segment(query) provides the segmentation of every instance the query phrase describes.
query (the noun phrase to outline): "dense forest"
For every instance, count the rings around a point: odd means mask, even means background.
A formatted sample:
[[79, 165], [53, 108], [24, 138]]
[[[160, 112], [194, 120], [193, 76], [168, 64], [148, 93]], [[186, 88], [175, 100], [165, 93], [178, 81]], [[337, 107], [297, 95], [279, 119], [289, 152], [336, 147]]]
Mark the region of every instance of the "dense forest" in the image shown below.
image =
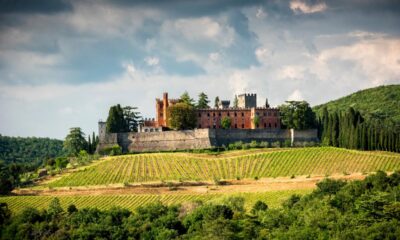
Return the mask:
[[3, 160], [6, 164], [13, 163], [22, 163], [31, 164], [35, 166], [39, 166], [49, 158], [53, 158], [64, 155], [63, 148], [63, 141], [54, 139], [44, 138], [29, 137], [25, 138], [19, 137], [12, 137], [4, 136], [0, 135], [0, 160]]
[[154, 203], [138, 208], [133, 212], [116, 207], [103, 211], [93, 208], [78, 209], [72, 204], [66, 209], [62, 208], [57, 198], [53, 199], [47, 210], [28, 208], [21, 213], [13, 216], [5, 204], [1, 204], [0, 213], [0, 230], [2, 239], [158, 239], [339, 239], [397, 239], [400, 235], [400, 173], [396, 172], [389, 176], [385, 173], [380, 171], [361, 181], [346, 182], [341, 180], [326, 179], [317, 184], [317, 189], [310, 194], [304, 196], [294, 195], [285, 201], [279, 209], [268, 209], [268, 203], [258, 201], [250, 211], [245, 210], [243, 197], [227, 197], [222, 203], [206, 203], [196, 202], [175, 206], [166, 206], [159, 203]]
[[318, 115], [322, 115], [323, 110], [326, 106], [329, 112], [345, 112], [350, 107], [360, 112], [363, 117], [368, 121], [373, 120], [387, 121], [392, 123], [398, 127], [400, 127], [400, 85], [389, 85], [387, 86], [380, 86], [375, 88], [365, 89], [333, 101], [313, 107], [313, 109]]

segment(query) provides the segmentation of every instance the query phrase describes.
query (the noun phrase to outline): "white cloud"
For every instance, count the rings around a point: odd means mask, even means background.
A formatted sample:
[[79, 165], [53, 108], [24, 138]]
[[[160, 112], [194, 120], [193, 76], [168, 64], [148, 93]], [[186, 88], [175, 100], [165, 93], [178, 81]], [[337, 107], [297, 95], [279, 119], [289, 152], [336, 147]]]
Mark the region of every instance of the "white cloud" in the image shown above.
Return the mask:
[[200, 18], [186, 18], [180, 19], [173, 21], [165, 21], [162, 27], [162, 31], [164, 35], [171, 35], [175, 38], [181, 36], [190, 41], [210, 41], [214, 43], [217, 43], [223, 47], [227, 47], [231, 46], [234, 40], [234, 36], [235, 32], [233, 28], [229, 26], [219, 22], [209, 17], [202, 17]]
[[209, 54], [209, 59], [213, 62], [215, 62], [219, 60], [220, 58], [220, 54], [218, 52], [214, 52]]
[[281, 68], [278, 72], [278, 77], [281, 79], [303, 79], [304, 77], [305, 68], [303, 66], [295, 65], [289, 65]]
[[291, 101], [300, 101], [304, 100], [304, 99], [300, 90], [298, 89], [295, 90], [289, 95], [288, 100]]
[[250, 79], [241, 72], [239, 71], [237, 71], [231, 75], [229, 79], [229, 85], [231, 89], [232, 92], [236, 94], [239, 94], [247, 92], [249, 89], [249, 85]]
[[158, 65], [160, 60], [159, 59], [158, 57], [147, 57], [144, 59], [147, 65], [149, 66], [153, 66]]
[[324, 50], [315, 58], [314, 66], [310, 70], [321, 79], [326, 79], [332, 75], [334, 76], [338, 74], [337, 72], [332, 72], [330, 64], [333, 60], [346, 61], [353, 63], [355, 67], [349, 69], [345, 69], [341, 74], [350, 74], [347, 72], [357, 72], [359, 77], [365, 78], [374, 85], [378, 85], [400, 80], [400, 66], [398, 62], [400, 54], [400, 39], [383, 38], [379, 37], [378, 38], [360, 41], [348, 46], [341, 46]]
[[255, 54], [258, 60], [258, 61], [263, 62], [264, 62], [267, 60], [268, 54], [268, 50], [266, 48], [260, 47], [262, 48], [258, 48], [255, 50]]
[[290, 6], [291, 10], [297, 14], [301, 13], [305, 14], [309, 14], [313, 13], [322, 12], [326, 10], [327, 9], [327, 5], [323, 2], [318, 3], [314, 5], [310, 5], [305, 2], [301, 0], [293, 0], [290, 2]]
[[262, 7], [260, 7], [257, 9], [256, 16], [258, 19], [263, 19], [268, 16], [267, 15], [267, 14]]

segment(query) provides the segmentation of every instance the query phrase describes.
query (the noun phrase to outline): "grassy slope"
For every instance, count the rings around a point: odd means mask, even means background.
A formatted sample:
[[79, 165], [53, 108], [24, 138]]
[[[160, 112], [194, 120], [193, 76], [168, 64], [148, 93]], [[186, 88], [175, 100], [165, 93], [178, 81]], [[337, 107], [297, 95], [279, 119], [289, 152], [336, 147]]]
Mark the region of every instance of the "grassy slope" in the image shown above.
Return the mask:
[[[312, 191], [308, 189], [302, 190], [290, 190], [274, 191], [259, 193], [245, 193], [223, 194], [216, 193], [200, 194], [175, 194], [153, 195], [148, 194], [138, 195], [98, 195], [76, 196], [58, 196], [58, 197], [63, 208], [66, 209], [69, 204], [75, 204], [78, 208], [91, 207], [95, 207], [101, 209], [109, 209], [114, 206], [117, 206], [133, 210], [138, 207], [148, 203], [160, 201], [164, 204], [177, 204], [196, 201], [199, 200], [206, 202], [210, 201], [215, 202], [219, 202], [229, 196], [242, 196], [245, 200], [245, 207], [248, 209], [252, 207], [257, 200], [265, 201], [271, 208], [277, 208], [285, 200], [293, 194], [306, 194]], [[6, 202], [11, 210], [14, 212], [19, 212], [28, 207], [33, 207], [41, 209], [47, 209], [51, 200], [55, 197], [49, 196], [13, 196], [9, 197], [0, 197], [0, 202]]]
[[281, 149], [277, 151], [268, 150], [264, 152], [244, 151], [233, 154], [224, 154], [218, 157], [205, 155], [180, 153], [163, 153], [128, 155], [107, 158], [97, 163], [66, 175], [48, 184], [52, 187], [102, 185], [130, 182], [128, 183], [169, 180], [180, 180], [189, 181], [212, 180], [216, 178], [224, 179], [273, 177], [299, 175], [324, 175], [360, 172], [373, 172], [377, 170], [393, 171], [400, 168], [400, 154], [381, 152], [367, 152], [327, 147], [318, 147], [315, 148]]
[[368, 118], [385, 118], [390, 119], [400, 125], [400, 85], [390, 85], [386, 86], [382, 86], [359, 91], [350, 95], [341, 98], [321, 105], [316, 106], [313, 108], [316, 112], [320, 113], [325, 105], [329, 110], [333, 110], [346, 111], [350, 107], [356, 109], [361, 112], [362, 115]]

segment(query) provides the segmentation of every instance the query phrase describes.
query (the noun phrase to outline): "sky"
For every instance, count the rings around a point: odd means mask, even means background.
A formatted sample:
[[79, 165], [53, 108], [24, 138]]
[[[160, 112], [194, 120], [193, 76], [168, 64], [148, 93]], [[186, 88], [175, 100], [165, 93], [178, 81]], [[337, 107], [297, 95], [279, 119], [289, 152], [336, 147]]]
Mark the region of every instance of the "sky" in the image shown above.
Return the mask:
[[235, 94], [248, 93], [257, 93], [259, 106], [263, 105], [266, 97], [272, 106], [278, 106], [288, 100], [305, 100], [313, 106], [338, 98], [359, 90], [381, 85], [400, 84], [400, 1], [347, 0], [323, 1], [292, 0], [252, 1], [204, 0], [200, 1], [126, 0], [105, 1], [99, 0], [0, 0], [0, 134], [11, 136], [31, 136], [64, 139], [71, 127], [81, 127], [85, 133], [97, 132], [97, 121], [106, 119], [110, 105], [136, 106], [143, 117], [155, 117], [155, 98], [161, 98], [163, 92], [168, 92], [171, 98], [178, 98], [185, 90], [196, 100], [200, 92], [205, 92], [213, 104], [216, 95], [221, 99], [233, 100]]

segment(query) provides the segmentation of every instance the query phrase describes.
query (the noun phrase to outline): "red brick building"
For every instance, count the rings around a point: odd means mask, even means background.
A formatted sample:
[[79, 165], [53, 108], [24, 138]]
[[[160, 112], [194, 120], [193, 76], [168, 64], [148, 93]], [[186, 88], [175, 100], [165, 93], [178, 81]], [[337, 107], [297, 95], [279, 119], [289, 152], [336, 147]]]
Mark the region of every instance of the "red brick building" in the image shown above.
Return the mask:
[[[228, 116], [231, 120], [231, 128], [244, 129], [280, 129], [280, 123], [279, 110], [276, 108], [270, 108], [269, 106], [261, 107], [256, 107], [256, 94], [243, 94], [238, 96], [238, 108], [229, 107], [229, 101], [221, 101], [222, 103], [219, 108], [196, 109], [197, 123], [197, 128], [221, 128], [221, 119]], [[164, 93], [162, 99], [156, 98], [156, 117], [154, 121], [146, 121], [143, 127], [154, 127], [158, 128], [167, 127], [167, 119], [166, 119], [168, 107], [177, 103], [179, 99], [168, 99], [168, 93]], [[254, 124], [254, 119], [258, 116], [258, 125]]]

